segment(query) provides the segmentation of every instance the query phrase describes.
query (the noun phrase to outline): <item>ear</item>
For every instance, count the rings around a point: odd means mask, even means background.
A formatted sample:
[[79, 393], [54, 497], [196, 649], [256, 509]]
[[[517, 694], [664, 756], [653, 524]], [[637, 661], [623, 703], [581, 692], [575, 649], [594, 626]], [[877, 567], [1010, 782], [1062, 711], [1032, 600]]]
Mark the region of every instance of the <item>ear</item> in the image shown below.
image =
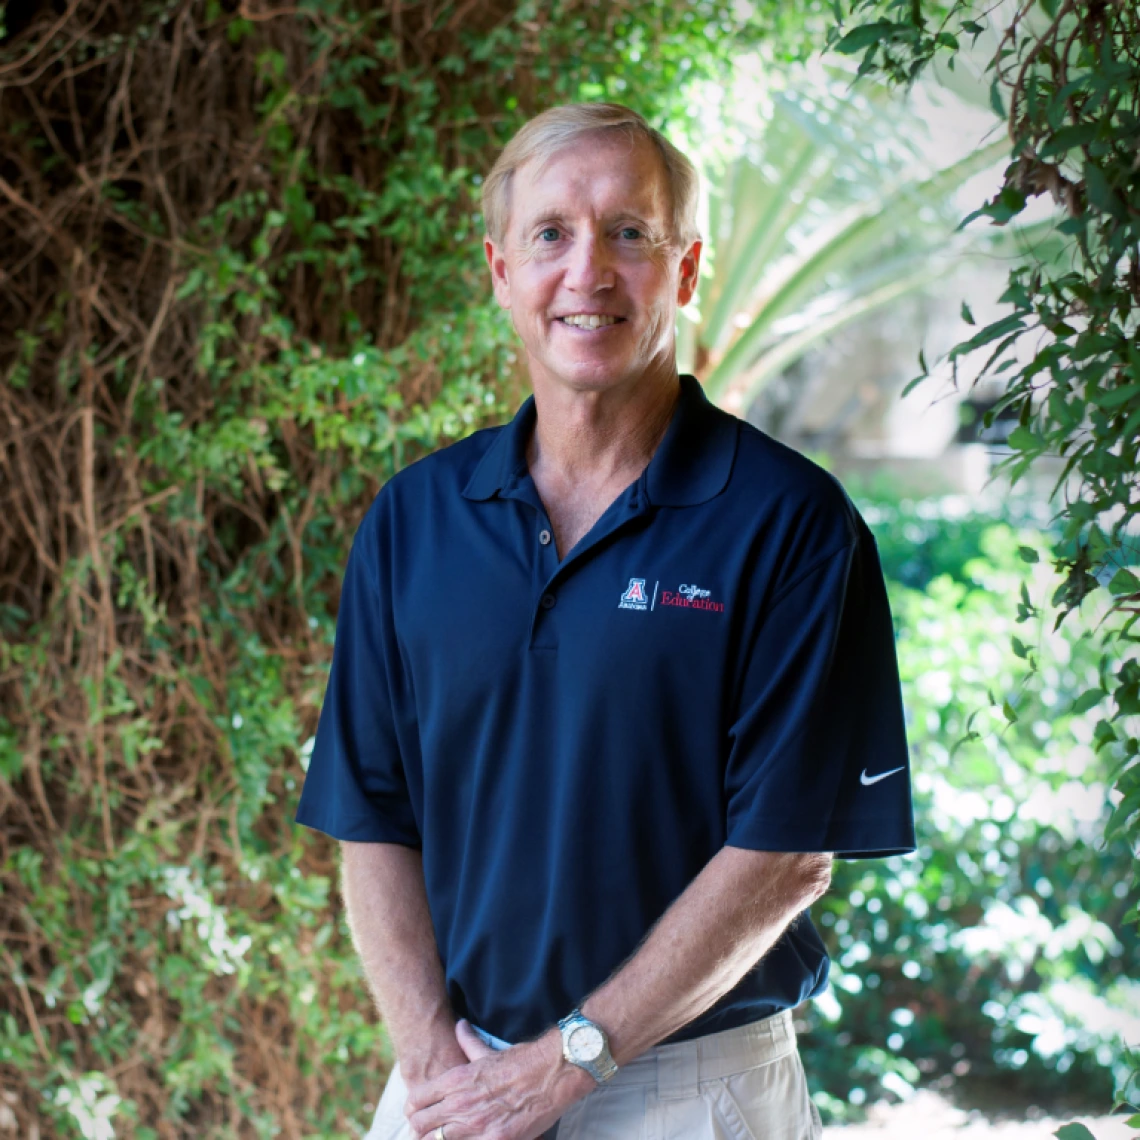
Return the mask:
[[680, 273], [677, 299], [679, 307], [689, 303], [695, 294], [699, 277], [699, 266], [703, 243], [697, 238], [682, 256], [679, 267]]
[[485, 257], [490, 271], [493, 291], [497, 302], [503, 309], [510, 310], [510, 287], [504, 250], [493, 242], [489, 235], [485, 235], [483, 245]]

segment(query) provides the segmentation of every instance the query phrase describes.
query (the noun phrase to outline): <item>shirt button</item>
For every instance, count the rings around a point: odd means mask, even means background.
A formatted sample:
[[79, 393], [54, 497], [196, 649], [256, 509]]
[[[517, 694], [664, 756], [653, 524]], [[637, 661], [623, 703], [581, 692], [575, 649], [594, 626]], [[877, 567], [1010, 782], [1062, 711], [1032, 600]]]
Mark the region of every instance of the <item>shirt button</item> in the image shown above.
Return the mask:
[[551, 542], [552, 536], [549, 530], [543, 529], [539, 534], [538, 538], [541, 545], [547, 545]]
[[553, 594], [546, 593], [542, 596], [540, 604], [541, 604], [542, 608], [549, 610], [555, 605], [555, 598]]

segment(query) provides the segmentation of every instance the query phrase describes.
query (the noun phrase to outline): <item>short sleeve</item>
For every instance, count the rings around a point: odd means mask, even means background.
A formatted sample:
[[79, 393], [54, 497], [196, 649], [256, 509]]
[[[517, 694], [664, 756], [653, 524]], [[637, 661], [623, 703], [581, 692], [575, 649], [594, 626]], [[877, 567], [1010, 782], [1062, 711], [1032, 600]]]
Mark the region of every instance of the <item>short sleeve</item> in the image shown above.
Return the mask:
[[411, 702], [391, 618], [390, 594], [385, 584], [378, 538], [381, 512], [374, 503], [355, 535], [343, 581], [330, 674], [305, 781], [295, 821], [341, 840], [395, 843], [418, 847], [421, 841], [407, 785], [398, 732], [403, 710]]
[[907, 741], [891, 614], [874, 539], [860, 518], [854, 539], [812, 564], [771, 599], [745, 652], [730, 730], [730, 749], [726, 768], [727, 844], [749, 849], [784, 851], [829, 851], [846, 858], [885, 856], [915, 849]]

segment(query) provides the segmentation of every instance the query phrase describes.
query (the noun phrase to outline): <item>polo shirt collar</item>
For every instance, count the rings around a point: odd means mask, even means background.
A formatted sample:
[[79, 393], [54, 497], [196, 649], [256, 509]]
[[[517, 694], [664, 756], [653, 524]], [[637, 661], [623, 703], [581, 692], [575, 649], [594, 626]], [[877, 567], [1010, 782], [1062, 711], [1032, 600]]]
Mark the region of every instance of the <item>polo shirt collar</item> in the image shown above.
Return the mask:
[[[721, 492], [728, 482], [735, 454], [738, 424], [736, 419], [709, 402], [698, 380], [689, 374], [680, 375], [681, 392], [665, 434], [642, 477], [646, 497], [651, 504], [676, 507], [702, 504]], [[536, 419], [533, 394], [524, 402], [512, 420], [500, 431], [474, 470], [463, 491], [464, 498], [487, 501], [519, 480], [527, 471], [526, 448]]]

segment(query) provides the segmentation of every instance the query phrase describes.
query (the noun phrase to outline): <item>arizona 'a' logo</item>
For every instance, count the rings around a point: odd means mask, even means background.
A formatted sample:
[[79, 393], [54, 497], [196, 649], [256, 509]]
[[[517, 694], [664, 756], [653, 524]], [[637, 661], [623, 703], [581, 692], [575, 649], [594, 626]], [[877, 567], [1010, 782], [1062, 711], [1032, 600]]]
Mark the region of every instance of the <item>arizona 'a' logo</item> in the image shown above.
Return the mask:
[[647, 600], [645, 592], [645, 580], [638, 578], [631, 578], [627, 589], [621, 597], [621, 601], [626, 602], [632, 602], [646, 604]]
[[645, 579], [637, 578], [631, 578], [627, 588], [621, 596], [618, 608], [644, 610], [649, 606], [645, 588]]

